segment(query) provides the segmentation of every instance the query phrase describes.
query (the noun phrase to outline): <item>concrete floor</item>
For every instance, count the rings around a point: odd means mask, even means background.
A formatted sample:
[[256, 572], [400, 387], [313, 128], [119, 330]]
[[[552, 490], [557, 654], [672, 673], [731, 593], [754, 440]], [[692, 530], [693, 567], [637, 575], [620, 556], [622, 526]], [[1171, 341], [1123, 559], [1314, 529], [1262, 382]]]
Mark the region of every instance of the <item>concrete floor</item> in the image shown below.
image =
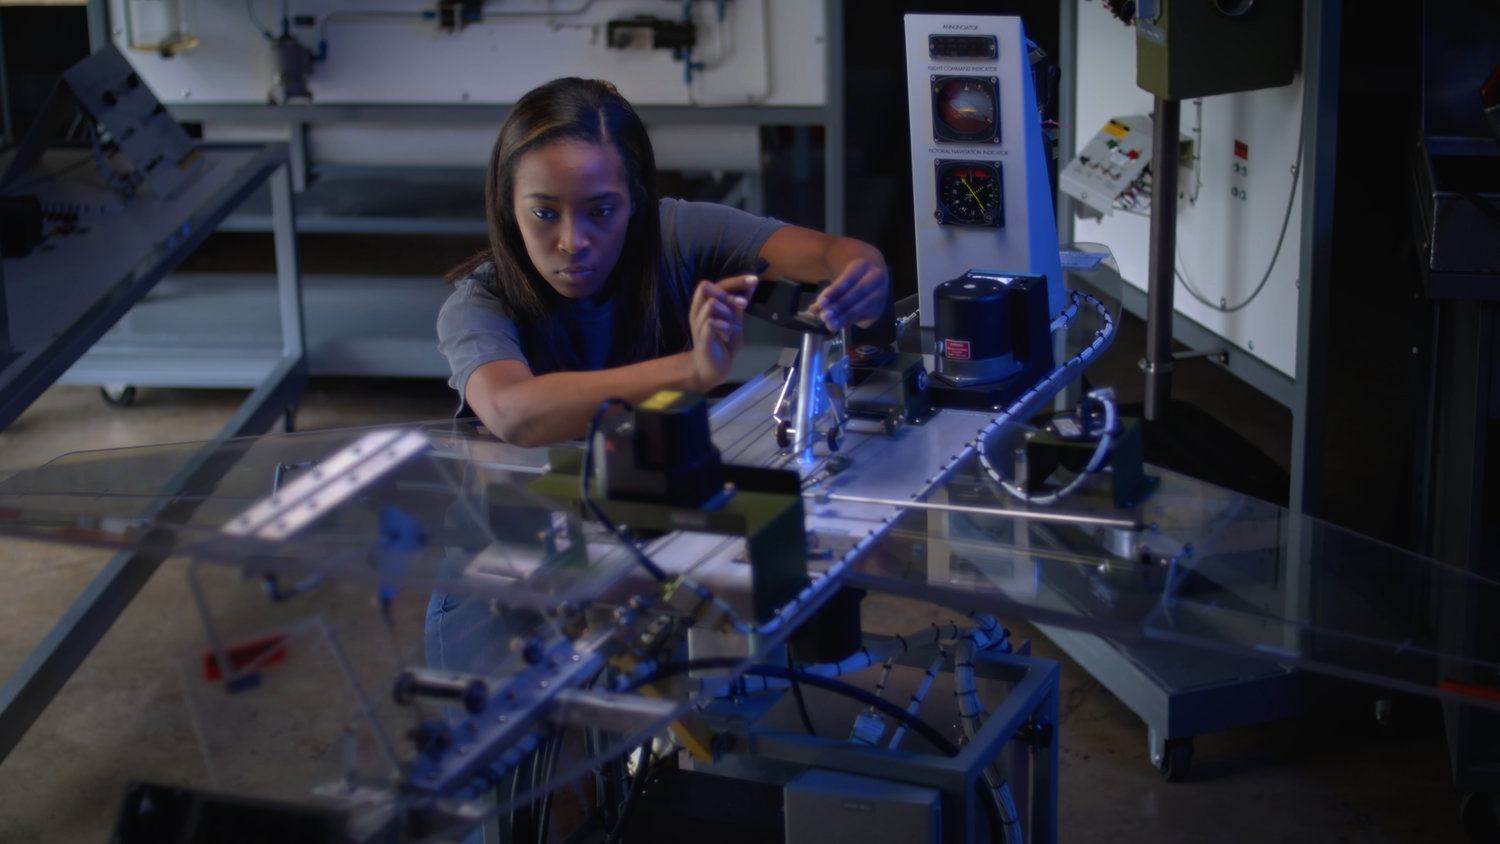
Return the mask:
[[[1063, 842], [1147, 841], [1418, 842], [1463, 840], [1436, 709], [1420, 701], [1398, 700], [1394, 727], [1376, 725], [1371, 692], [1319, 685], [1301, 718], [1197, 737], [1192, 775], [1187, 782], [1164, 783], [1146, 758], [1146, 730], [1139, 719], [1022, 619], [1004, 619], [1016, 639], [1031, 639], [1036, 653], [1062, 663], [1060, 827]], [[113, 826], [126, 782], [134, 779], [207, 788], [211, 782], [188, 711], [177, 665], [201, 643], [201, 630], [189, 601], [183, 560], [167, 560], [10, 756], [0, 762], [0, 842], [104, 842]], [[108, 407], [94, 387], [56, 386], [0, 435], [0, 469], [37, 466], [67, 452], [210, 439], [245, 395], [244, 391], [140, 389], [131, 408]], [[0, 543], [5, 588], [0, 591], [0, 676], [9, 676], [109, 557], [105, 552], [9, 540]], [[445, 418], [453, 411], [452, 393], [438, 381], [318, 378], [305, 393], [296, 422], [300, 431]], [[1205, 412], [1227, 422], [1278, 465], [1286, 466], [1290, 416], [1254, 391], [1198, 362], [1178, 370], [1176, 395], [1192, 395]], [[865, 603], [866, 628], [876, 633], [903, 633], [954, 617], [952, 611], [896, 596], [873, 595]], [[1113, 349], [1089, 371], [1095, 383], [1114, 383], [1123, 402], [1139, 400], [1140, 325], [1127, 319]], [[398, 607], [407, 628], [420, 627], [419, 600]], [[274, 778], [279, 769], [269, 736], [261, 770]], [[327, 753], [327, 747], [301, 748], [304, 757]], [[304, 249], [304, 265], [316, 260], [317, 249]]]

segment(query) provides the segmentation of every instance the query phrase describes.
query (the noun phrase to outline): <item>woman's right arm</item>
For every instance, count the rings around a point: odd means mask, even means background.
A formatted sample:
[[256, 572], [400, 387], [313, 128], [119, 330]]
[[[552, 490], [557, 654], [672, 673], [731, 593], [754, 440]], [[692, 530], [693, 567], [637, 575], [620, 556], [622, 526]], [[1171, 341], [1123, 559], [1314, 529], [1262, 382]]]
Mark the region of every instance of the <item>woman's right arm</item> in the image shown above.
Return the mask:
[[465, 399], [488, 429], [506, 442], [524, 446], [536, 446], [583, 437], [595, 412], [607, 398], [621, 398], [635, 404], [666, 388], [704, 392], [724, 382], [741, 343], [743, 310], [756, 280], [751, 276], [739, 276], [716, 283], [701, 282], [695, 290], [689, 316], [693, 337], [692, 350], [607, 370], [550, 373], [537, 376], [520, 360], [494, 360], [475, 369], [465, 385]]

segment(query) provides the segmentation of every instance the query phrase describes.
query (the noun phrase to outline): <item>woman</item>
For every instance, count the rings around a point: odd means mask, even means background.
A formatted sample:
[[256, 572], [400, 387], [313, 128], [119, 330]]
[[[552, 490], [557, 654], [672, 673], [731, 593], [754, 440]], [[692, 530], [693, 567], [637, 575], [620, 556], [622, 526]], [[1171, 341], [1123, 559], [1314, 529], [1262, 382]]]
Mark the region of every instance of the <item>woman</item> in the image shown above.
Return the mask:
[[[485, 188], [490, 249], [450, 273], [456, 287], [438, 315], [439, 346], [452, 366], [451, 384], [489, 430], [510, 443], [531, 446], [581, 437], [600, 403], [615, 396], [637, 403], [663, 388], [707, 391], [723, 383], [740, 348], [744, 307], [759, 277], [831, 282], [810, 308], [832, 329], [870, 324], [880, 315], [890, 284], [884, 259], [872, 245], [754, 216], [725, 206], [658, 198], [654, 156], [645, 128], [631, 107], [607, 82], [567, 77], [546, 84], [523, 96], [503, 123], [490, 160]], [[427, 659], [433, 667], [484, 673], [497, 669], [509, 655], [511, 640], [537, 621], [438, 589], [430, 602], [426, 633]]]
[[486, 198], [490, 248], [450, 273], [456, 287], [439, 314], [437, 334], [463, 403], [496, 435], [513, 444], [534, 446], [583, 436], [593, 413], [607, 397], [637, 402], [662, 389], [708, 390], [723, 383], [740, 348], [744, 307], [758, 279], [833, 280], [810, 308], [832, 329], [871, 324], [880, 314], [890, 281], [880, 252], [866, 243], [758, 217], [725, 206], [658, 198], [654, 157], [645, 128], [627, 101], [607, 82], [565, 77], [525, 94], [503, 123], [488, 166]]

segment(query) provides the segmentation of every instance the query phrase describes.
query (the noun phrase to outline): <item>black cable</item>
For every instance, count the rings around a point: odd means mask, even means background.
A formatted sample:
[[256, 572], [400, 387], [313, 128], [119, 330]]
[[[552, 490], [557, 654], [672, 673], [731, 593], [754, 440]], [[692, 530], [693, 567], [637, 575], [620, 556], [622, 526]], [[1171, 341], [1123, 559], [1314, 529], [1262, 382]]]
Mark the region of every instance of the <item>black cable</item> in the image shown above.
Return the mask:
[[791, 675], [790, 679], [791, 689], [804, 727], [808, 735], [816, 735], [802, 692], [791, 657], [789, 648], [786, 653], [787, 661], [787, 667]]
[[1202, 304], [1216, 311], [1227, 313], [1237, 312], [1252, 303], [1265, 287], [1271, 276], [1284, 244], [1291, 214], [1296, 202], [1302, 157], [1303, 128], [1299, 126], [1299, 134], [1297, 144], [1297, 154], [1292, 171], [1293, 177], [1289, 198], [1275, 249], [1265, 273], [1253, 291], [1242, 301], [1233, 305], [1214, 303], [1197, 289], [1185, 272], [1185, 262], [1181, 260], [1180, 243], [1177, 249], [1173, 266], [1174, 275], [1192, 297]]
[[646, 743], [640, 748], [640, 759], [639, 766], [615, 825], [605, 837], [604, 844], [614, 844], [618, 842], [630, 815], [631, 811], [638, 803], [650, 770], [652, 740], [648, 739]]
[[[929, 724], [888, 701], [862, 689], [834, 679], [772, 665], [751, 665], [743, 673], [755, 676], [766, 676], [790, 680], [794, 677], [800, 682], [828, 690], [871, 706], [900, 721], [948, 756], [958, 756], [959, 748]], [[665, 664], [652, 674], [633, 682], [626, 690], [632, 690], [646, 683], [699, 670], [738, 668], [744, 660], [737, 658], [711, 658]]]
[[613, 405], [621, 405], [628, 409], [632, 408], [628, 401], [618, 398], [611, 398], [605, 400], [592, 416], [585, 444], [584, 460], [580, 477], [580, 498], [596, 519], [619, 538], [633, 552], [637, 562], [655, 579], [662, 582], [668, 581], [669, 577], [664, 570], [651, 561], [633, 540], [624, 534], [593, 500], [590, 493], [590, 484], [593, 473], [593, 452], [599, 426], [603, 416]]
[[[548, 748], [542, 765], [543, 784], [549, 783], [556, 769], [557, 761], [561, 753], [561, 749], [566, 729], [559, 731]], [[556, 786], [544, 794], [537, 817], [537, 844], [545, 844], [549, 827], [549, 820], [552, 809], [552, 799]]]
[[[527, 821], [518, 810], [516, 799], [520, 791], [520, 782], [523, 775], [520, 763], [511, 771], [511, 790], [509, 803], [510, 807], [509, 817], [510, 835], [509, 840], [514, 841], [520, 840], [521, 832], [518, 828], [518, 824], [523, 824]], [[526, 807], [528, 814], [530, 807]]]

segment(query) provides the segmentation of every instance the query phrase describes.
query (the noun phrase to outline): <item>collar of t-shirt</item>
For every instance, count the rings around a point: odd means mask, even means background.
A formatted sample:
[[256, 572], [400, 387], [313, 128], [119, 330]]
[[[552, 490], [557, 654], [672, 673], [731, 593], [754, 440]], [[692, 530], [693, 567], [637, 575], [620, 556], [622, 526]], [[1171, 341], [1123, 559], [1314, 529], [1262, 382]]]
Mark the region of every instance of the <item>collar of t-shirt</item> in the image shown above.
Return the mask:
[[613, 345], [615, 305], [616, 297], [612, 296], [602, 302], [595, 303], [587, 299], [569, 299], [564, 302], [572, 318], [567, 321], [571, 340], [585, 370], [597, 370], [607, 368], [610, 362], [610, 353]]

